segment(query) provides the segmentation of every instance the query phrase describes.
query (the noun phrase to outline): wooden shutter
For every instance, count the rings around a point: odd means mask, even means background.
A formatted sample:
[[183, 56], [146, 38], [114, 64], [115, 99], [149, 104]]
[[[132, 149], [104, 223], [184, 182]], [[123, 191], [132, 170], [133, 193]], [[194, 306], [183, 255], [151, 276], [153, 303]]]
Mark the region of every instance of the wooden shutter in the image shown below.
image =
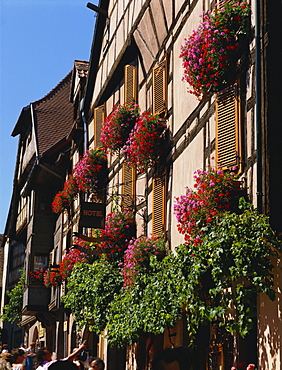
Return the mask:
[[104, 121], [105, 117], [105, 104], [102, 104], [102, 105], [94, 109], [94, 146], [98, 147], [101, 146], [101, 141], [100, 141], [102, 122]]
[[167, 110], [167, 66], [166, 59], [163, 60], [163, 61], [155, 66], [153, 70], [153, 113], [156, 114], [165, 114]]
[[234, 83], [234, 85], [217, 94], [216, 105], [216, 122], [217, 126], [216, 133], [216, 157], [217, 165], [224, 169], [230, 168], [235, 166], [241, 171], [242, 156], [241, 139], [240, 114], [240, 103], [238, 89], [238, 85]]
[[123, 182], [122, 189], [122, 209], [133, 209], [135, 205], [136, 185], [136, 169], [126, 163], [123, 163], [122, 170], [122, 184]]
[[155, 235], [159, 235], [165, 232], [165, 218], [166, 190], [165, 192], [166, 177], [164, 174], [163, 176], [154, 178], [153, 181], [153, 186], [152, 188], [153, 192], [152, 225], [152, 234]]
[[137, 70], [136, 66], [132, 65], [126, 65], [124, 68], [124, 102], [127, 103], [136, 102], [137, 94]]

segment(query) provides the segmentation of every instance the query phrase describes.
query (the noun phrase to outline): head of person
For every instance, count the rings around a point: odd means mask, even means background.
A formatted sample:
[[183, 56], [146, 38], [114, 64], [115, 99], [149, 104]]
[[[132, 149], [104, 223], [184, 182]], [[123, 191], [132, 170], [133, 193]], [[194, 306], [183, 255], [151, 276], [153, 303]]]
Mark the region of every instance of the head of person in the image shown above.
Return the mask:
[[104, 361], [100, 358], [93, 358], [90, 364], [90, 366], [89, 370], [104, 370], [105, 366]]
[[30, 348], [34, 348], [35, 346], [35, 342], [31, 342], [30, 344]]
[[5, 349], [5, 350], [8, 349], [8, 344], [3, 344], [2, 346], [2, 350]]
[[152, 370], [189, 370], [192, 364], [190, 352], [188, 348], [183, 346], [172, 348], [167, 348], [157, 353], [152, 363]]
[[12, 351], [12, 362], [16, 364], [17, 363], [22, 363], [24, 360], [26, 356], [25, 355], [25, 351], [23, 349], [17, 348]]
[[44, 348], [39, 349], [36, 353], [36, 357], [39, 364], [43, 364], [46, 360], [47, 362], [51, 361], [52, 357], [52, 355], [45, 346]]
[[21, 343], [20, 346], [21, 347], [25, 348], [25, 344], [23, 343]]
[[48, 367], [48, 370], [76, 370], [78, 369], [76, 365], [71, 361], [65, 360], [59, 360], [55, 362]]
[[11, 365], [13, 362], [13, 357], [11, 353], [5, 352], [7, 353], [4, 353], [0, 354], [0, 360], [3, 360], [9, 362]]

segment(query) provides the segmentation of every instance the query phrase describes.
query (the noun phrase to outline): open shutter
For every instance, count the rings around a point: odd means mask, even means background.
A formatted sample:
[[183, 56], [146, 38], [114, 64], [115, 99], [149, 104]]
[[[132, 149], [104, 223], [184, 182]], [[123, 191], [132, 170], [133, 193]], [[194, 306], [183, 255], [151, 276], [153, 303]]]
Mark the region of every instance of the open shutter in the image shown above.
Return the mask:
[[136, 185], [136, 169], [126, 163], [123, 163], [122, 170], [122, 181], [123, 185], [122, 186], [122, 209], [128, 209], [132, 210], [133, 209], [135, 205]]
[[100, 142], [102, 123], [105, 118], [105, 104], [102, 104], [102, 105], [94, 109], [94, 146], [98, 147], [101, 146], [101, 140]]
[[167, 109], [167, 68], [166, 59], [163, 60], [163, 61], [155, 66], [153, 70], [153, 114], [160, 114], [164, 115], [166, 113]]
[[137, 98], [137, 70], [136, 66], [132, 65], [126, 65], [124, 68], [124, 102], [127, 103], [136, 102]]
[[165, 189], [166, 178], [164, 174], [163, 176], [154, 178], [153, 181], [153, 198], [152, 221], [152, 234], [155, 235], [159, 235], [165, 232], [165, 196], [166, 198]]
[[234, 85], [217, 94], [216, 105], [216, 121], [217, 125], [216, 136], [216, 156], [217, 164], [223, 169], [231, 168], [235, 166], [241, 171], [240, 166], [242, 162], [241, 133], [240, 120], [240, 104], [237, 84]]

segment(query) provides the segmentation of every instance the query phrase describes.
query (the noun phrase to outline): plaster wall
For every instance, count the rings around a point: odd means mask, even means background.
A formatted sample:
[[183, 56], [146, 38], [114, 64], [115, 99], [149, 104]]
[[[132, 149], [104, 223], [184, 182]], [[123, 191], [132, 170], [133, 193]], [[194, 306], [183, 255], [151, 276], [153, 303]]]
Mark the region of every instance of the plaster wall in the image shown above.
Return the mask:
[[282, 293], [281, 295], [282, 278], [281, 267], [282, 269], [281, 261], [276, 262], [272, 261], [275, 266], [274, 272], [275, 280], [276, 299], [273, 303], [267, 296], [261, 294], [258, 299], [258, 339], [259, 367], [260, 370], [278, 369], [282, 369], [282, 356], [281, 349], [282, 327], [281, 316], [282, 308], [281, 303]]
[[[193, 13], [193, 16], [189, 17], [189, 21], [186, 22], [180, 32], [173, 45], [173, 90], [174, 94], [173, 99], [174, 108], [173, 106], [174, 120], [174, 129], [173, 134], [175, 134], [181, 126], [186, 118], [193, 112], [198, 103], [198, 99], [193, 95], [188, 93], [189, 86], [186, 82], [182, 81], [183, 73], [183, 69], [181, 59], [179, 58], [180, 52], [180, 47], [184, 42], [184, 38], [189, 36], [192, 30], [198, 26], [200, 20], [199, 15], [201, 12], [201, 4], [198, 2]], [[177, 25], [180, 27], [180, 20]]]
[[[180, 195], [184, 195], [186, 191], [186, 187], [193, 188], [194, 182], [193, 176], [195, 171], [202, 168], [203, 158], [203, 133], [202, 130], [199, 134], [176, 160], [173, 165], [172, 184], [172, 196], [171, 196], [173, 204], [175, 197], [179, 197]], [[178, 233], [177, 228], [177, 224], [176, 219], [173, 214], [171, 217], [171, 237], [172, 249], [173, 249], [184, 241], [183, 237]], [[172, 207], [172, 213], [173, 211], [173, 205]]]

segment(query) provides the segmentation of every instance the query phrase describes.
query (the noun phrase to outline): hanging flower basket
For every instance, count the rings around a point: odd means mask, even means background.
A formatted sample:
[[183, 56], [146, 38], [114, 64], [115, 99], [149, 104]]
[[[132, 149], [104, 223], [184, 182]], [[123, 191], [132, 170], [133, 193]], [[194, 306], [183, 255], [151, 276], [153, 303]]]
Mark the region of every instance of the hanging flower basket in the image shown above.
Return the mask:
[[162, 147], [161, 143], [162, 137], [163, 132], [166, 127], [166, 123], [162, 120], [156, 115], [154, 115], [149, 112], [144, 112], [139, 118], [136, 122], [135, 126], [131, 132], [124, 148], [124, 152], [126, 157], [126, 161], [132, 166], [136, 166], [139, 171], [143, 172], [147, 169], [153, 167], [156, 162], [158, 162], [162, 153]]
[[139, 116], [139, 105], [132, 103], [126, 103], [122, 105], [118, 105], [114, 106], [111, 114], [107, 116], [102, 125], [101, 132], [101, 141], [105, 149], [109, 150], [112, 153], [118, 152], [125, 144], [129, 136], [129, 134], [134, 126]]
[[105, 229], [101, 229], [101, 237], [105, 240], [99, 244], [97, 248], [102, 250], [101, 254], [106, 254], [108, 259], [110, 259], [114, 261], [123, 257], [124, 250], [127, 248], [128, 243], [132, 236], [132, 231], [136, 224], [132, 225], [133, 213], [127, 210], [121, 211], [116, 210], [108, 214], [106, 218], [105, 225]]
[[202, 235], [201, 228], [210, 223], [211, 223], [218, 214], [230, 210], [232, 198], [231, 193], [235, 182], [234, 179], [235, 174], [232, 172], [212, 169], [208, 171], [197, 170], [194, 175], [195, 182], [194, 186], [195, 190], [188, 188], [186, 190], [186, 194], [176, 198], [176, 202], [174, 206], [174, 210], [178, 223], [178, 231], [184, 235], [186, 241], [193, 240], [194, 244], [196, 245], [202, 241], [201, 237]]
[[147, 237], [143, 235], [136, 239], [132, 239], [129, 243], [128, 247], [124, 253], [124, 262], [122, 272], [124, 279], [124, 286], [128, 286], [132, 285], [137, 274], [138, 269], [143, 268], [147, 270], [151, 255], [155, 255], [159, 257], [164, 257], [165, 253], [165, 239], [155, 236]]
[[87, 257], [86, 253], [84, 253], [74, 248], [69, 251], [63, 258], [59, 265], [59, 272], [61, 276], [62, 280], [63, 280], [67, 279], [70, 275], [76, 263], [83, 262], [87, 261]]
[[78, 187], [76, 181], [72, 175], [65, 181], [63, 190], [57, 193], [53, 201], [51, 206], [54, 213], [60, 213], [65, 210], [69, 210], [71, 205], [71, 204], [77, 196], [78, 194]]
[[73, 174], [77, 185], [79, 189], [84, 192], [95, 192], [101, 182], [103, 175], [103, 171], [101, 171], [105, 168], [106, 162], [106, 154], [103, 150], [95, 148], [96, 149], [91, 149], [86, 151], [82, 158], [76, 165]]
[[238, 52], [240, 48], [241, 41], [241, 37], [248, 34], [249, 30], [250, 5], [246, 2], [240, 2], [228, 1], [221, 8], [217, 8], [212, 12], [205, 12], [202, 16], [203, 20], [199, 26], [185, 42], [181, 47], [181, 52], [180, 56], [184, 70], [184, 74], [183, 78], [192, 88], [189, 92], [199, 98], [200, 100], [206, 97], [210, 91], [219, 91], [235, 80], [237, 68]]

